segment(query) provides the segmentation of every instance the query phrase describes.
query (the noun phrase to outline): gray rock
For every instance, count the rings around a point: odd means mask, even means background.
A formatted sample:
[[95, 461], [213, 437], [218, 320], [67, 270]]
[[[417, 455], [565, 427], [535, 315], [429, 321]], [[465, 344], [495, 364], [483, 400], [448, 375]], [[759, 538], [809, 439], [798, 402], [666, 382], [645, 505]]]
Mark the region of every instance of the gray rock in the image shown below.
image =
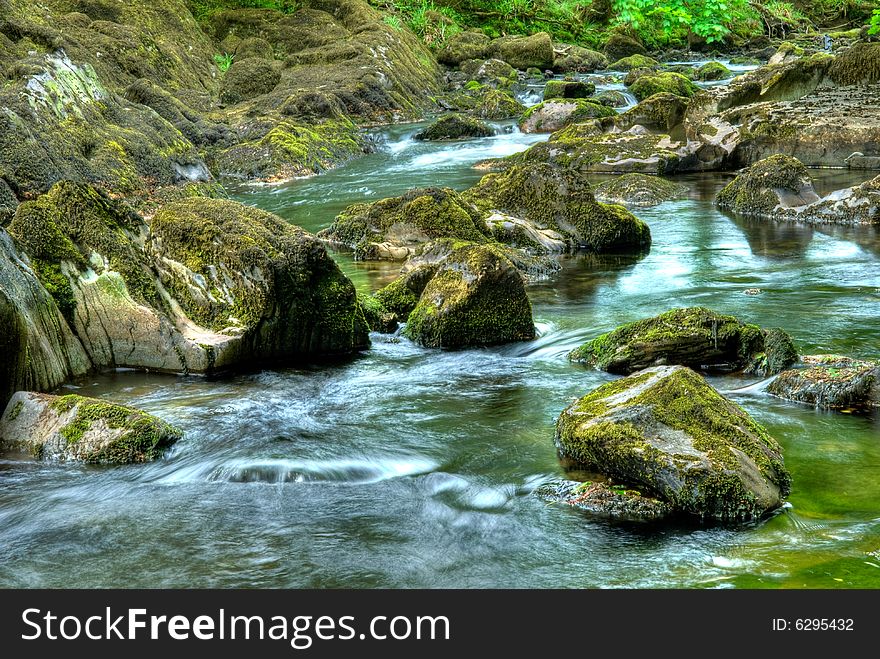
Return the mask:
[[784, 371], [769, 384], [768, 389], [769, 394], [789, 400], [805, 403], [820, 408], [842, 410], [863, 410], [880, 407], [880, 365], [877, 361], [859, 360], [836, 355], [814, 355], [801, 358], [805, 368]]

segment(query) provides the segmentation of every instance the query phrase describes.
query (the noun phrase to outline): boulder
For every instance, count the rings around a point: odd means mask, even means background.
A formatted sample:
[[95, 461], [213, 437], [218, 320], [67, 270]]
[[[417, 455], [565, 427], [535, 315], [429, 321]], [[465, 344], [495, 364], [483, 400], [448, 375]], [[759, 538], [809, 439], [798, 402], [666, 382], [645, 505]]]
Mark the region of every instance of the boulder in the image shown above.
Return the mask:
[[483, 61], [473, 60], [462, 63], [461, 70], [477, 83], [489, 85], [495, 88], [509, 89], [517, 80], [517, 75], [516, 70], [507, 63], [501, 60], [495, 59], [490, 59]]
[[140, 463], [160, 458], [167, 449], [182, 437], [182, 432], [164, 421], [139, 410], [97, 399], [73, 395], [58, 396], [20, 391], [11, 398], [0, 420], [0, 451], [26, 453], [39, 460], [113, 464]]
[[554, 51], [555, 56], [552, 70], [558, 73], [589, 73], [607, 67], [608, 60], [602, 53], [575, 45], [561, 44], [554, 44]]
[[586, 82], [574, 80], [551, 80], [546, 83], [543, 98], [544, 100], [555, 99], [571, 99], [586, 98], [593, 95], [596, 89], [594, 84]]
[[640, 69], [651, 70], [658, 70], [661, 66], [660, 62], [652, 58], [642, 54], [635, 54], [618, 59], [608, 66], [608, 69], [612, 71], [623, 71], [627, 72]]
[[234, 61], [223, 77], [220, 93], [220, 100], [227, 104], [234, 104], [252, 99], [272, 92], [281, 80], [281, 73], [270, 60], [254, 57]]
[[370, 295], [358, 294], [358, 301], [368, 326], [371, 331], [383, 333], [394, 333], [399, 327], [398, 316], [393, 312], [389, 311], [381, 301], [377, 297]]
[[786, 155], [778, 154], [757, 162], [741, 173], [717, 194], [716, 203], [722, 208], [728, 209], [738, 214], [775, 220], [785, 220], [816, 224], [832, 224], [865, 225], [880, 224], [880, 214], [876, 211], [880, 205], [880, 176], [858, 185], [831, 192], [824, 197], [819, 197], [814, 188], [811, 176], [804, 165], [798, 160]]
[[665, 201], [681, 197], [687, 193], [688, 187], [659, 177], [635, 173], [631, 173], [618, 176], [613, 179], [605, 181], [596, 186], [595, 193], [596, 199], [601, 202], [643, 207], [655, 206]]
[[682, 124], [688, 107], [687, 99], [679, 95], [667, 92], [660, 92], [650, 96], [620, 115], [615, 122], [616, 127], [623, 131], [630, 130], [635, 126], [639, 126], [662, 133], [668, 134]]
[[250, 58], [257, 58], [270, 61], [274, 59], [274, 51], [272, 45], [265, 39], [258, 37], [249, 37], [238, 42], [234, 50], [235, 59], [239, 61]]
[[699, 369], [730, 371], [745, 371], [766, 375], [779, 373], [797, 362], [797, 353], [789, 336], [779, 329], [764, 330], [756, 325], [745, 324], [731, 316], [722, 315], [702, 307], [673, 309], [658, 316], [623, 325], [586, 343], [569, 353], [569, 359], [587, 364], [612, 373], [629, 374], [651, 366], [673, 364]]
[[678, 73], [670, 72], [664, 72], [653, 74], [647, 74], [639, 77], [630, 87], [630, 91], [639, 101], [661, 92], [670, 93], [687, 98], [692, 96], [700, 89], [686, 77]]
[[604, 90], [594, 95], [591, 100], [613, 108], [619, 108], [627, 106], [629, 102], [625, 94], [616, 90]]
[[[620, 59], [635, 55], [644, 55], [647, 51], [643, 44], [633, 37], [620, 33], [613, 33], [606, 42], [603, 48], [603, 52], [609, 61], [614, 62], [619, 61]], [[613, 65], [608, 68], [614, 69]]]
[[612, 116], [616, 114], [614, 110], [604, 105], [580, 98], [546, 100], [528, 109], [523, 115], [520, 121], [519, 127], [521, 131], [526, 133], [545, 132], [554, 132], [570, 124], [590, 119]]
[[836, 355], [814, 355], [800, 358], [805, 368], [787, 370], [778, 375], [768, 386], [768, 393], [785, 399], [809, 404], [819, 408], [848, 411], [857, 410], [863, 411], [880, 406], [880, 362], [854, 359]]
[[373, 297], [381, 304], [384, 309], [393, 314], [401, 321], [405, 321], [416, 306], [426, 286], [436, 272], [438, 266], [434, 263], [417, 265], [407, 269], [396, 279], [375, 293]]
[[535, 494], [546, 501], [567, 505], [597, 517], [625, 521], [635, 521], [640, 522], [661, 520], [673, 514], [672, 506], [657, 498], [642, 495], [639, 491], [623, 486], [614, 486], [603, 482], [562, 480], [544, 484], [535, 490]]
[[422, 292], [418, 302], [408, 318], [404, 333], [415, 342], [427, 347], [444, 348], [459, 348], [490, 345], [534, 339], [535, 332], [530, 303], [526, 293], [523, 278], [513, 263], [490, 245], [469, 244], [455, 249], [440, 265]]
[[779, 507], [790, 492], [791, 478], [785, 467], [780, 446], [764, 429], [739, 407], [719, 394], [698, 374], [682, 366], [657, 366], [602, 386], [575, 402], [562, 413], [557, 422], [556, 443], [560, 456], [577, 468], [600, 474], [627, 488], [666, 503], [674, 513], [724, 521], [738, 521], [758, 518]]
[[509, 36], [496, 39], [491, 42], [490, 49], [492, 56], [504, 61], [516, 69], [523, 70], [533, 67], [543, 70], [552, 68], [554, 61], [554, 49], [550, 35], [545, 32], [539, 32], [530, 36], [522, 37]]
[[488, 55], [491, 38], [481, 32], [475, 31], [463, 31], [449, 37], [444, 46], [437, 54], [437, 59], [440, 63], [450, 66], [458, 66], [463, 62], [468, 60], [483, 59]]
[[526, 111], [526, 107], [516, 99], [508, 91], [494, 88], [489, 85], [469, 84], [465, 89], [448, 97], [450, 109], [455, 109], [484, 119], [497, 120], [519, 117]]
[[319, 237], [331, 243], [353, 249], [356, 258], [366, 260], [404, 260], [416, 253], [426, 243], [436, 238], [448, 237], [477, 242], [486, 242], [481, 213], [458, 193], [448, 188], [416, 188], [401, 196], [370, 203], [354, 204], [338, 215], [331, 226], [318, 233]]
[[414, 139], [428, 141], [466, 139], [494, 136], [494, 129], [486, 123], [476, 118], [458, 114], [450, 114], [442, 117], [414, 135]]
[[716, 61], [712, 61], [700, 66], [695, 73], [695, 79], [703, 81], [714, 81], [721, 80], [733, 77], [733, 73], [724, 65]]

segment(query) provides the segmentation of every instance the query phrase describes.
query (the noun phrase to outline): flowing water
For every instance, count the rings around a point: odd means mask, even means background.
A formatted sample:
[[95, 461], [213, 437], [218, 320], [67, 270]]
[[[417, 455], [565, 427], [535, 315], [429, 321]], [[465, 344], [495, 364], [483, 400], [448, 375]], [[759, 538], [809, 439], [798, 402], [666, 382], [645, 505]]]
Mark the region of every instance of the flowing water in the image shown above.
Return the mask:
[[[880, 340], [880, 232], [743, 221], [718, 212], [711, 201], [726, 175], [679, 176], [692, 189], [688, 198], [637, 212], [651, 227], [654, 244], [646, 257], [566, 257], [560, 274], [528, 287], [540, 336], [531, 342], [488, 349], [448, 352], [418, 348], [405, 339], [374, 334], [372, 349], [352, 360], [246, 373], [219, 380], [122, 372], [90, 377], [63, 389], [135, 405], [179, 425], [187, 434], [163, 460], [147, 465], [101, 467], [0, 460], [0, 586], [355, 587], [880, 587], [880, 418], [818, 411], [767, 396], [763, 382], [729, 376], [711, 381], [765, 425], [782, 444], [794, 484], [789, 505], [769, 520], [738, 526], [613, 524], [537, 498], [531, 492], [542, 482], [564, 476], [553, 446], [554, 421], [566, 404], [612, 377], [566, 362], [566, 351], [617, 325], [679, 306], [701, 305], [791, 332], [804, 352], [831, 352], [875, 357]], [[274, 212], [312, 231], [324, 228], [346, 204], [389, 196], [420, 185], [468, 186], [480, 177], [471, 166], [481, 159], [520, 150], [539, 138], [512, 132], [485, 139], [451, 144], [419, 144], [409, 138], [419, 125], [390, 128], [378, 152], [323, 176], [276, 187], [242, 187], [237, 198]], [[334, 255], [362, 291], [374, 290], [394, 276], [398, 265], [354, 263], [347, 254]], [[822, 192], [861, 180], [847, 172], [815, 172]], [[764, 293], [746, 297], [744, 289], [758, 287]]]

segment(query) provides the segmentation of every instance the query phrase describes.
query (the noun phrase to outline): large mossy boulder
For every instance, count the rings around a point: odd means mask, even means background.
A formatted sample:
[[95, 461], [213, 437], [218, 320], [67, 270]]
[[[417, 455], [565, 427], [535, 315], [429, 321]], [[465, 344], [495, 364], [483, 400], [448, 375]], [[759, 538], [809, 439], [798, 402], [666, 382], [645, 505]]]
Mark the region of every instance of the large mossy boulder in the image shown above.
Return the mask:
[[413, 138], [417, 140], [428, 141], [454, 140], [487, 137], [494, 135], [494, 130], [489, 124], [476, 118], [458, 114], [449, 114], [438, 119], [428, 126], [415, 134]]
[[688, 99], [668, 92], [659, 92], [650, 96], [617, 117], [615, 124], [622, 131], [631, 130], [634, 126], [638, 126], [662, 133], [668, 134], [683, 123], [688, 107]]
[[711, 61], [699, 67], [696, 71], [694, 75], [697, 80], [706, 81], [715, 81], [733, 77], [733, 73], [722, 63], [715, 61]]
[[715, 202], [721, 207], [742, 215], [765, 216], [770, 215], [779, 208], [801, 206], [817, 201], [819, 197], [814, 188], [811, 176], [805, 166], [798, 159], [782, 154], [778, 154], [757, 162], [739, 175], [719, 192]]
[[460, 194], [449, 188], [416, 188], [401, 196], [368, 203], [351, 205], [337, 216], [332, 225], [318, 234], [321, 239], [355, 250], [355, 258], [366, 260], [404, 260], [417, 252], [422, 245], [436, 238], [453, 238], [484, 243], [487, 239], [480, 214], [472, 204], [462, 198]]
[[491, 39], [481, 32], [473, 31], [463, 31], [449, 37], [444, 46], [437, 54], [437, 59], [440, 63], [450, 66], [458, 66], [465, 61], [485, 58], [488, 54]]
[[535, 333], [530, 302], [526, 293], [523, 278], [516, 266], [499, 251], [490, 245], [469, 244], [454, 249], [438, 267], [424, 288], [415, 307], [408, 318], [404, 333], [415, 342], [427, 347], [444, 348], [457, 348], [492, 345], [534, 339]]
[[161, 457], [166, 450], [182, 437], [182, 432], [164, 421], [139, 410], [97, 399], [74, 395], [56, 396], [21, 391], [12, 396], [0, 420], [0, 451], [25, 453], [39, 460], [113, 464], [142, 463]]
[[689, 99], [700, 90], [694, 83], [682, 74], [673, 72], [663, 72], [654, 74], [646, 74], [639, 77], [629, 88], [632, 94], [640, 101], [660, 92], [670, 93]]
[[797, 353], [789, 335], [778, 329], [764, 330], [757, 325], [745, 324], [732, 316], [722, 315], [701, 306], [673, 310], [657, 316], [623, 325], [584, 344], [570, 353], [569, 358], [612, 373], [628, 374], [653, 366], [670, 364], [687, 366], [696, 369], [731, 371], [745, 370], [763, 375], [779, 373], [797, 361]]
[[444, 99], [448, 105], [461, 112], [466, 112], [482, 119], [498, 120], [515, 118], [519, 117], [526, 111], [526, 107], [508, 91], [490, 86], [476, 83], [467, 85], [464, 89]]
[[227, 104], [233, 104], [252, 99], [272, 92], [281, 80], [281, 74], [272, 61], [256, 57], [234, 61], [224, 75], [220, 92], [220, 100]]
[[602, 53], [575, 45], [563, 44], [556, 44], [554, 47], [555, 57], [552, 70], [558, 73], [589, 73], [607, 67], [608, 60]]
[[493, 56], [506, 62], [516, 69], [525, 70], [532, 67], [544, 70], [552, 68], [554, 61], [554, 49], [550, 35], [544, 31], [525, 37], [501, 37], [491, 42], [490, 51]]
[[612, 179], [602, 182], [595, 187], [595, 196], [598, 202], [620, 204], [627, 206], [646, 207], [654, 206], [669, 200], [681, 197], [688, 191], [687, 186], [659, 177], [635, 173], [631, 173], [618, 176]]
[[523, 115], [519, 124], [520, 130], [525, 133], [548, 132], [555, 132], [571, 124], [586, 120], [614, 116], [616, 112], [607, 106], [587, 99], [580, 98], [556, 99], [546, 100], [528, 109]]
[[813, 355], [800, 358], [806, 368], [787, 370], [777, 376], [768, 386], [768, 393], [785, 399], [809, 404], [819, 408], [847, 411], [866, 411], [870, 409], [880, 407], [880, 362], [854, 359], [837, 355]]
[[618, 32], [611, 34], [603, 47], [603, 52], [609, 61], [614, 62], [627, 57], [635, 55], [643, 55], [647, 52], [645, 46], [638, 40], [632, 36]]
[[580, 469], [600, 474], [645, 496], [654, 497], [668, 504], [672, 512], [723, 521], [738, 521], [758, 518], [781, 506], [791, 487], [791, 478], [784, 464], [780, 446], [762, 427], [740, 408], [720, 395], [698, 374], [682, 366], [658, 366], [602, 386], [575, 402], [562, 413], [557, 422], [556, 443], [561, 457]]
[[488, 59], [483, 61], [473, 60], [461, 63], [461, 71], [478, 84], [484, 84], [495, 88], [510, 89], [517, 80], [517, 71], [504, 61], [496, 59]]
[[[531, 242], [534, 250], [548, 249], [549, 238], [569, 250], [582, 250], [600, 253], [637, 253], [650, 246], [650, 231], [647, 225], [621, 206], [601, 204], [595, 200], [589, 183], [575, 171], [542, 163], [528, 163], [509, 167], [506, 171], [485, 175], [477, 185], [461, 194], [485, 214], [492, 215], [498, 213], [521, 220], [517, 234], [524, 243]], [[532, 238], [529, 242], [526, 227], [543, 235], [543, 239]]]
[[660, 62], [643, 54], [635, 54], [618, 59], [608, 66], [609, 70], [629, 72], [634, 70], [653, 71], [658, 70], [661, 66]]
[[594, 94], [596, 89], [595, 84], [577, 80], [551, 80], [546, 83], [543, 96], [543, 100], [556, 99], [567, 99], [586, 98]]

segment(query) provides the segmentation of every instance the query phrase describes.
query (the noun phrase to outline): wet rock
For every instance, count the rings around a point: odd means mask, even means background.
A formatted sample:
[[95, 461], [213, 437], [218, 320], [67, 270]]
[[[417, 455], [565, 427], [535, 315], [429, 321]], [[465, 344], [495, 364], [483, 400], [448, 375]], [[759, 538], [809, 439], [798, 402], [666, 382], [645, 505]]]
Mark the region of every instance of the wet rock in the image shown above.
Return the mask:
[[658, 93], [669, 93], [688, 98], [694, 95], [700, 89], [683, 75], [672, 72], [661, 72], [663, 73], [641, 75], [630, 87], [630, 91], [639, 101]]
[[757, 518], [779, 507], [790, 491], [791, 479], [783, 461], [781, 448], [769, 434], [740, 408], [720, 395], [699, 375], [682, 366], [658, 366], [602, 386], [575, 402], [562, 413], [557, 422], [556, 441], [560, 456], [582, 469], [601, 474], [615, 482], [666, 503], [676, 513], [726, 521], [736, 521]]
[[448, 97], [450, 108], [465, 112], [484, 119], [497, 120], [519, 117], [526, 111], [526, 107], [514, 98], [512, 94], [507, 91], [494, 88], [489, 85], [468, 85], [464, 90]]
[[400, 320], [405, 321], [416, 306], [427, 284], [436, 272], [438, 263], [432, 262], [415, 265], [410, 262], [410, 267], [403, 272], [399, 277], [375, 293], [374, 297], [387, 311], [394, 314]]
[[624, 71], [628, 72], [632, 70], [640, 69], [651, 70], [658, 70], [661, 66], [660, 62], [652, 58], [642, 54], [636, 54], [621, 58], [609, 64], [608, 69], [614, 71]]
[[615, 126], [621, 130], [626, 131], [635, 126], [639, 126], [662, 133], [668, 134], [682, 124], [688, 107], [688, 100], [680, 95], [667, 92], [659, 92], [644, 99], [635, 106], [620, 115], [615, 122]]
[[622, 175], [601, 183], [595, 188], [596, 199], [601, 202], [643, 207], [655, 206], [665, 201], [683, 196], [689, 190], [686, 186], [654, 176], [633, 173]]
[[255, 57], [251, 57], [243, 60], [236, 60], [224, 75], [219, 99], [224, 103], [233, 104], [252, 99], [272, 92], [281, 80], [281, 73], [276, 68], [272, 61]]
[[161, 457], [166, 450], [182, 437], [181, 431], [153, 416], [136, 409], [97, 399], [74, 395], [58, 396], [20, 391], [13, 396], [0, 419], [0, 450], [26, 453], [39, 460], [115, 464], [147, 462]]
[[535, 333], [530, 303], [526, 294], [523, 278], [512, 262], [490, 245], [466, 245], [455, 250], [441, 263], [421, 294], [417, 304], [408, 318], [404, 333], [415, 342], [427, 347], [458, 348], [506, 343], [534, 339]]
[[594, 84], [586, 82], [573, 80], [551, 80], [546, 83], [543, 97], [544, 100], [555, 99], [573, 99], [586, 98], [594, 94], [596, 88]]
[[481, 84], [489, 85], [495, 88], [508, 89], [517, 81], [517, 75], [516, 70], [504, 61], [496, 59], [489, 59], [484, 61], [474, 60], [462, 63], [461, 70], [474, 80]]
[[712, 61], [700, 66], [695, 73], [695, 78], [702, 81], [715, 81], [733, 77], [732, 72], [724, 65], [716, 61]]
[[625, 107], [628, 103], [628, 99], [622, 92], [615, 90], [605, 90], [594, 95], [592, 99], [594, 101], [613, 108], [618, 108]]
[[554, 44], [554, 56], [553, 70], [558, 73], [589, 73], [607, 67], [608, 60], [602, 53], [584, 48], [576, 45], [562, 44]]
[[466, 60], [484, 59], [488, 54], [491, 39], [482, 32], [470, 31], [464, 31], [453, 35], [447, 40], [445, 46], [437, 53], [437, 60], [441, 63], [450, 66], [457, 66]]
[[880, 407], [880, 362], [861, 360], [835, 355], [813, 355], [800, 358], [806, 368], [787, 370], [777, 376], [768, 387], [768, 393], [785, 399], [805, 403], [820, 408], [850, 411]]
[[[613, 33], [606, 42], [603, 48], [603, 52], [609, 61], [616, 62], [623, 58], [635, 55], [643, 55], [647, 52], [643, 44], [633, 37], [619, 33]], [[615, 69], [613, 65], [608, 68]]]
[[371, 331], [383, 333], [394, 333], [399, 327], [398, 316], [393, 312], [389, 311], [381, 301], [376, 296], [359, 294], [358, 301], [367, 323]]
[[656, 498], [644, 496], [639, 491], [621, 486], [612, 486], [601, 482], [587, 481], [583, 482], [564, 480], [544, 484], [535, 491], [536, 495], [547, 501], [568, 505], [598, 517], [624, 521], [653, 521], [663, 519], [673, 514], [672, 507], [667, 503]]
[[764, 330], [756, 325], [746, 324], [732, 316], [722, 315], [702, 307], [673, 310], [654, 317], [623, 325], [584, 344], [569, 354], [569, 359], [587, 364], [612, 373], [629, 374], [651, 366], [674, 364], [697, 369], [731, 371], [743, 370], [763, 375], [779, 373], [797, 361], [797, 353], [789, 336], [781, 330]]
[[475, 118], [457, 114], [451, 114], [442, 117], [414, 135], [414, 139], [428, 141], [466, 139], [492, 136], [494, 132], [493, 128], [485, 122]]
[[550, 35], [545, 32], [541, 32], [525, 37], [502, 37], [491, 41], [490, 52], [493, 56], [506, 62], [516, 69], [523, 70], [533, 67], [543, 70], [552, 68], [554, 61], [554, 49]]
[[525, 133], [544, 132], [554, 132], [570, 124], [579, 122], [588, 119], [611, 116], [615, 114], [614, 110], [604, 105], [580, 98], [554, 99], [544, 101], [528, 109], [524, 114], [519, 125], [520, 130]]

